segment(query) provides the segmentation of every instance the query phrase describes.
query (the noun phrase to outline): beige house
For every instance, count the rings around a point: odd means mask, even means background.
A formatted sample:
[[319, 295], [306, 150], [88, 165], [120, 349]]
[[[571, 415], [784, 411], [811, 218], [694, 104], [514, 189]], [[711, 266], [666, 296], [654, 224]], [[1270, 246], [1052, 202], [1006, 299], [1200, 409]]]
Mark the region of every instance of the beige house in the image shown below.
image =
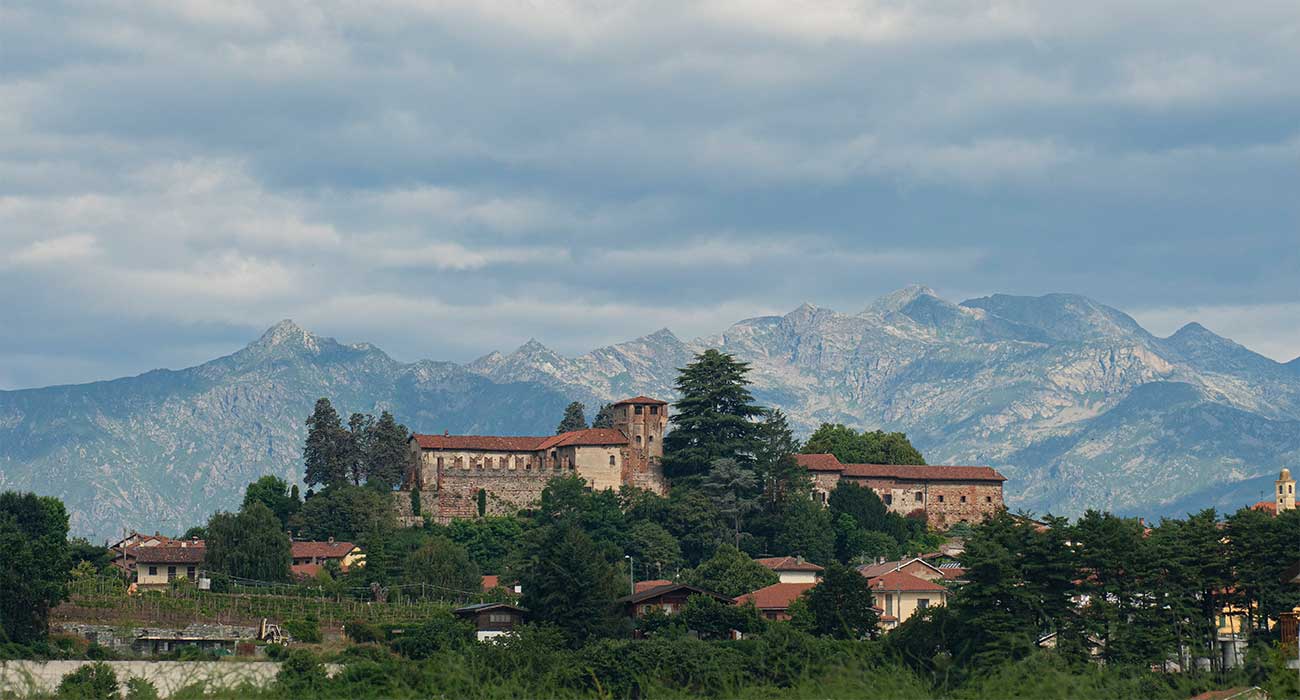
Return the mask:
[[365, 556], [360, 547], [350, 542], [337, 542], [331, 538], [327, 541], [295, 541], [291, 543], [291, 572], [298, 577], [313, 577], [329, 560], [338, 561], [341, 571], [345, 572], [355, 566], [365, 566]]
[[814, 584], [819, 580], [824, 569], [820, 566], [804, 560], [801, 556], [797, 557], [775, 557], [754, 559], [756, 562], [778, 574], [779, 583], [787, 584]]
[[935, 581], [928, 580], [900, 571], [895, 571], [868, 580], [877, 608], [882, 609], [881, 626], [883, 630], [890, 630], [916, 613], [929, 607], [945, 605], [949, 594], [946, 588]]
[[205, 548], [194, 546], [152, 546], [134, 548], [136, 583], [139, 589], [164, 589], [173, 581], [182, 577], [191, 582], [195, 581], [204, 564]]

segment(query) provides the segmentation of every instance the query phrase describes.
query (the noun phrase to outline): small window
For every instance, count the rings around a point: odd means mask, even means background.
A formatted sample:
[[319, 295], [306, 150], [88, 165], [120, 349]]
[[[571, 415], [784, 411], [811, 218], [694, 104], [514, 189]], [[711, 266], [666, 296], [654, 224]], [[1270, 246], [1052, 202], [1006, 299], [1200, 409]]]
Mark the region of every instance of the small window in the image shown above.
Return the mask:
[[634, 408], [634, 413], [637, 415], [642, 415], [643, 413], [643, 406], [637, 404]]
[[917, 604], [917, 610], [924, 610], [928, 608], [931, 602], [927, 599], [918, 599]]
[[915, 492], [914, 496], [914, 500], [919, 503], [924, 501], [924, 496], [923, 492]]
[[884, 503], [887, 505], [892, 505], [892, 494], [886, 494], [883, 498]]
[[615, 466], [616, 464], [616, 458], [614, 455], [610, 455], [609, 458], [609, 465], [611, 466]]
[[946, 498], [942, 495], [938, 495], [937, 498], [938, 503], [944, 503]]
[[647, 443], [653, 443], [654, 441], [654, 436], [655, 435], [651, 434], [647, 436]]
[[965, 503], [967, 502], [967, 498], [965, 495], [961, 495], [963, 496], [960, 496], [960, 501], [961, 503]]
[[985, 499], [986, 499], [986, 503], [992, 503], [993, 501], [992, 497], [990, 496], [986, 496]]
[[659, 409], [658, 405], [654, 405], [650, 407], [650, 414], [653, 415], [658, 415]]
[[441, 469], [444, 465], [444, 459], [442, 456], [438, 456], [436, 460], [436, 466]]
[[636, 435], [635, 438], [635, 444], [639, 446], [642, 444], [642, 439], [640, 435]]
[[148, 566], [148, 572], [150, 576], [157, 576], [158, 572], [156, 566]]
[[511, 616], [506, 613], [490, 613], [489, 618], [492, 623], [506, 623], [511, 621]]

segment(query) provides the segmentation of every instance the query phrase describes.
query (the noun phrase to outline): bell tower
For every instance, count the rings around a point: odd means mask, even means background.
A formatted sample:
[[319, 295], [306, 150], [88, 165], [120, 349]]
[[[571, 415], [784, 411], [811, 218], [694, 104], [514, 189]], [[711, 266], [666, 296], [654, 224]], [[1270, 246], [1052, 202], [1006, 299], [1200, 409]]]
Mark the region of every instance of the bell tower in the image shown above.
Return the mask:
[[1278, 513], [1295, 508], [1295, 488], [1296, 482], [1291, 476], [1289, 469], [1283, 468], [1280, 473], [1279, 477], [1276, 481], [1275, 499], [1276, 509]]

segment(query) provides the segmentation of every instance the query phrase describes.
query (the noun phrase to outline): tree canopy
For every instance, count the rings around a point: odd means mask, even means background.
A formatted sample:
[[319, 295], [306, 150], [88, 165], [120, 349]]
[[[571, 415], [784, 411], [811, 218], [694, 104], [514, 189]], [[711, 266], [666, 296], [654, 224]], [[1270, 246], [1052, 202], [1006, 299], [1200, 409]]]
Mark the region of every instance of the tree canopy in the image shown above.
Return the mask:
[[567, 405], [561, 421], [557, 426], [556, 430], [556, 434], [587, 429], [588, 427], [584, 412], [585, 406], [580, 402], [574, 401]]
[[209, 519], [206, 529], [206, 544], [205, 563], [209, 570], [235, 577], [270, 582], [289, 581], [291, 560], [290, 541], [276, 515], [260, 501], [253, 501], [236, 513], [217, 512]]
[[55, 498], [37, 496], [31, 493], [0, 492], [0, 642], [5, 637], [21, 644], [45, 639], [50, 609], [66, 598], [71, 562], [68, 541], [68, 515], [62, 502]]
[[806, 454], [833, 454], [843, 463], [856, 464], [925, 465], [924, 459], [918, 450], [911, 445], [905, 434], [900, 432], [868, 431], [858, 432], [842, 424], [823, 423], [803, 445], [802, 452]]
[[763, 414], [763, 409], [754, 403], [747, 377], [749, 365], [715, 349], [709, 349], [695, 357], [694, 361], [681, 369], [675, 385], [680, 396], [670, 420], [675, 428], [664, 437], [664, 473], [671, 478], [699, 476], [706, 474], [714, 461], [721, 458], [734, 459], [744, 465], [752, 464], [757, 450], [758, 425], [753, 420]]

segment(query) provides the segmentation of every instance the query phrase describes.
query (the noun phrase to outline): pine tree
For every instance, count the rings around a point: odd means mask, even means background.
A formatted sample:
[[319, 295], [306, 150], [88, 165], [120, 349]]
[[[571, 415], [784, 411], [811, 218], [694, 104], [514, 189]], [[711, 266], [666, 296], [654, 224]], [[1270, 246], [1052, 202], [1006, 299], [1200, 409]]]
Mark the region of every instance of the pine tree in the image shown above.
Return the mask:
[[754, 508], [758, 499], [758, 481], [753, 470], [742, 467], [734, 458], [720, 458], [713, 462], [703, 484], [704, 491], [712, 496], [721, 513], [730, 517], [733, 524], [734, 545], [740, 548], [741, 521], [744, 515]]
[[601, 406], [596, 417], [592, 423], [592, 428], [614, 428], [614, 413], [612, 404], [606, 403]]
[[562, 419], [556, 429], [556, 434], [560, 434], [579, 430], [583, 430], [588, 428], [584, 412], [585, 406], [581, 402], [573, 401], [566, 408]]
[[381, 485], [389, 489], [395, 488], [402, 483], [410, 457], [408, 446], [410, 432], [405, 425], [398, 424], [391, 413], [385, 410], [373, 425], [367, 458], [367, 482]]
[[675, 428], [664, 437], [663, 469], [667, 476], [679, 478], [700, 476], [706, 473], [715, 459], [733, 458], [743, 465], [751, 465], [758, 448], [758, 428], [752, 419], [763, 414], [763, 409], [754, 404], [747, 377], [749, 365], [715, 349], [710, 349], [696, 356], [695, 361], [681, 369], [676, 384], [681, 399], [674, 405], [675, 411], [671, 418]]
[[342, 425], [340, 417], [327, 398], [321, 398], [316, 402], [312, 415], [307, 419], [308, 432], [303, 451], [303, 456], [305, 467], [305, 482], [308, 486], [346, 483], [349, 477], [347, 462], [348, 455], [347, 442], [347, 434]]
[[354, 413], [349, 417], [348, 426], [343, 444], [344, 458], [348, 476], [354, 485], [359, 485], [366, 481], [373, 438], [374, 419], [370, 414]]
[[787, 499], [808, 497], [811, 487], [811, 481], [806, 471], [799, 467], [794, 458], [800, 447], [783, 412], [778, 409], [765, 411], [763, 419], [758, 425], [755, 458], [755, 468], [763, 494], [762, 507], [770, 516], [779, 513]]

